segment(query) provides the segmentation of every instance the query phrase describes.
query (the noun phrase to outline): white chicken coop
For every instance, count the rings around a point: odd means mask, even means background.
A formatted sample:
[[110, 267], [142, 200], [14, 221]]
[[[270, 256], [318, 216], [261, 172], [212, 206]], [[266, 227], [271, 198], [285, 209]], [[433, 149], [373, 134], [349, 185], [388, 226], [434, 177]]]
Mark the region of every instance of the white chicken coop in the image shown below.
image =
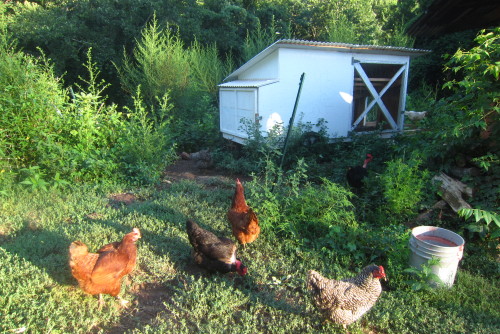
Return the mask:
[[404, 112], [410, 58], [428, 53], [430, 51], [399, 47], [357, 45], [297, 40], [279, 40], [265, 49], [232, 73], [219, 85], [220, 111], [220, 129], [224, 137], [239, 143], [244, 143], [248, 136], [246, 128], [242, 123], [257, 122], [264, 136], [275, 126], [287, 126], [293, 111], [301, 75], [305, 74], [296, 113], [295, 122], [316, 124], [321, 119], [327, 121], [328, 137], [347, 137], [350, 131], [362, 132], [382, 128], [384, 133], [390, 134], [402, 130], [404, 125]]

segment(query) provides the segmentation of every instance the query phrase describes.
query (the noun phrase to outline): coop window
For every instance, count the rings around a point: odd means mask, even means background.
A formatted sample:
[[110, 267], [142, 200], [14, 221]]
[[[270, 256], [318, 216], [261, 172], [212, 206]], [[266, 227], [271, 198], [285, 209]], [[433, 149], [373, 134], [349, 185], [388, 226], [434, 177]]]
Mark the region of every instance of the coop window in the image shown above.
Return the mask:
[[220, 126], [222, 131], [231, 135], [244, 136], [246, 135], [245, 129], [241, 125], [242, 120], [250, 120], [255, 121], [257, 112], [256, 109], [256, 103], [257, 89], [247, 89], [239, 88], [237, 89], [225, 89], [220, 91], [221, 104], [220, 105]]
[[377, 128], [398, 130], [398, 121], [400, 110], [406, 64], [391, 64], [369, 63], [363, 63], [354, 61], [354, 65], [353, 116], [352, 130], [357, 131], [366, 131], [373, 130]]

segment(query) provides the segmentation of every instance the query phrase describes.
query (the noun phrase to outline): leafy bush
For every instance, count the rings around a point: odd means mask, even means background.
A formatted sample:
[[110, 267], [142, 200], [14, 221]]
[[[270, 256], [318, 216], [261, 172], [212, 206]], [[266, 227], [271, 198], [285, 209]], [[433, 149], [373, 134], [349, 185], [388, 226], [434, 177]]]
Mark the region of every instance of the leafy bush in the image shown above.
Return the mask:
[[[281, 33], [276, 30], [275, 20], [273, 15], [269, 28], [270, 29], [263, 29], [259, 21], [256, 28], [252, 31], [248, 31], [243, 45], [242, 52], [242, 58], [243, 62], [246, 62], [270, 45], [276, 41], [277, 35]], [[288, 34], [284, 33], [285, 36], [280, 36], [283, 38], [289, 38]]]
[[137, 43], [134, 49], [132, 60], [124, 51], [122, 65], [117, 67], [123, 89], [130, 94], [134, 93], [137, 86], [141, 86], [145, 101], [149, 104], [156, 102], [156, 98], [162, 96], [168, 92], [175, 104], [185, 90], [189, 88], [190, 83], [189, 78], [190, 71], [188, 54], [184, 50], [184, 45], [180, 38], [179, 34], [174, 33], [170, 28], [160, 29], [155, 15], [149, 25], [142, 31], [141, 38]]
[[[106, 105], [106, 98], [103, 94], [108, 85], [99, 78], [100, 73], [91, 57], [91, 49], [87, 52], [88, 59], [84, 66], [88, 72], [88, 78], [81, 78], [82, 84], [77, 86], [77, 91], [62, 89], [60, 80], [54, 76], [52, 68], [44, 58], [37, 59], [14, 50], [13, 45], [4, 44], [0, 46], [0, 109], [0, 124], [2, 149], [0, 149], [1, 183], [5, 185], [17, 177], [19, 181], [35, 189], [46, 189], [48, 185], [62, 185], [67, 181], [116, 181], [122, 177], [128, 178], [133, 175], [142, 181], [151, 181], [172, 158], [168, 153], [171, 149], [165, 130], [165, 124], [161, 122], [153, 127], [142, 109], [128, 110], [128, 120], [122, 113], [117, 111], [117, 105]], [[164, 101], [164, 108], [170, 108], [168, 101]], [[120, 168], [123, 162], [126, 168]]]
[[218, 88], [217, 85], [222, 82], [225, 77], [233, 71], [234, 65], [232, 57], [228, 55], [226, 60], [221, 59], [217, 47], [215, 43], [210, 45], [204, 46], [195, 40], [190, 47], [188, 51], [189, 57], [191, 80], [194, 82], [195, 90], [202, 92], [208, 93], [212, 96], [217, 96], [218, 92]]
[[350, 200], [352, 194], [347, 190], [341, 186], [324, 178], [321, 185], [306, 184], [299, 192], [297, 198], [290, 203], [288, 208], [284, 210], [286, 215], [284, 218], [293, 222], [292, 227], [295, 234], [310, 239], [323, 237], [329, 231], [330, 227], [337, 226], [349, 227], [352, 228], [358, 225], [355, 219], [353, 204]]
[[418, 291], [422, 290], [431, 291], [435, 288], [443, 285], [441, 280], [433, 271], [433, 266], [439, 266], [440, 258], [433, 257], [425, 263], [419, 268], [411, 267], [404, 270], [407, 273], [411, 274], [412, 278], [406, 282], [411, 286], [414, 291]]
[[37, 59], [15, 51], [15, 45], [7, 43], [1, 31], [3, 42], [0, 46], [0, 140], [0, 160], [4, 169], [11, 170], [26, 166], [41, 157], [37, 147], [38, 143], [45, 141], [62, 129], [62, 122], [60, 111], [67, 102], [64, 91], [61, 87], [59, 79], [54, 76], [51, 67], [45, 58]]
[[161, 174], [166, 166], [174, 162], [177, 157], [175, 150], [175, 145], [171, 144], [171, 138], [169, 138], [168, 129], [169, 123], [171, 119], [169, 113], [173, 107], [169, 102], [169, 98], [167, 94], [160, 102], [160, 106], [157, 112], [148, 112], [145, 107], [142, 101], [139, 87], [136, 95], [134, 98], [134, 110], [127, 108], [129, 118], [123, 129], [122, 136], [118, 138], [115, 153], [121, 168], [121, 172], [125, 178], [130, 178], [134, 183], [145, 184], [153, 183], [157, 182]]
[[215, 44], [205, 47], [195, 40], [191, 47], [186, 50], [178, 32], [174, 33], [170, 27], [163, 29], [159, 27], [155, 16], [151, 23], [142, 31], [142, 35], [135, 48], [131, 59], [125, 51], [122, 65], [117, 66], [124, 91], [133, 92], [139, 84], [146, 103], [153, 106], [157, 105], [160, 97], [168, 94], [170, 103], [176, 107], [171, 110], [172, 117], [170, 123], [169, 130], [181, 149], [189, 151], [197, 151], [202, 148], [213, 147], [220, 137], [218, 126], [218, 111], [216, 105], [217, 85], [231, 70], [233, 66], [231, 59], [224, 61], [220, 58]]
[[425, 170], [420, 170], [421, 160], [413, 158], [406, 163], [401, 158], [386, 162], [387, 167], [384, 173], [380, 175], [380, 181], [382, 188], [382, 192], [387, 202], [387, 208], [390, 213], [394, 215], [399, 215], [405, 217], [409, 217], [417, 213], [419, 208], [419, 204], [423, 197], [423, 191], [429, 177], [429, 172]]
[[[188, 152], [196, 152], [208, 148], [216, 148], [220, 145], [221, 135], [219, 129], [219, 114], [212, 95], [205, 93], [197, 93], [193, 92], [190, 96], [190, 101], [186, 101], [181, 108], [176, 108], [175, 117], [173, 117], [169, 125], [169, 130], [173, 139], [177, 144], [179, 149]], [[184, 110], [183, 114], [179, 110]]]
[[430, 131], [420, 134], [419, 138], [423, 140], [420, 148], [430, 157], [448, 158], [454, 156], [456, 152], [469, 153], [475, 158], [497, 151], [498, 143], [492, 138], [498, 138], [499, 132], [500, 99], [498, 95], [500, 88], [500, 66], [498, 62], [500, 55], [499, 36], [500, 28], [496, 28], [490, 31], [483, 31], [475, 38], [476, 46], [467, 51], [459, 49], [450, 59], [446, 65], [447, 73], [454, 75], [458, 78], [448, 80], [442, 87], [448, 89], [451, 95], [438, 101], [432, 110], [424, 120], [424, 124]]
[[341, 186], [323, 178], [320, 185], [307, 182], [307, 166], [303, 160], [298, 160], [293, 169], [285, 173], [268, 158], [262, 176], [256, 176], [247, 184], [248, 200], [250, 204], [255, 203], [254, 208], [261, 218], [260, 224], [266, 233], [276, 233], [280, 235], [292, 236], [295, 240], [307, 243], [311, 241], [323, 240], [335, 228], [355, 229], [357, 226], [351, 201], [352, 193]]
[[467, 225], [466, 228], [470, 231], [479, 233], [483, 239], [488, 235], [490, 239], [495, 239], [500, 237], [500, 216], [496, 213], [478, 209], [463, 208], [459, 210], [458, 214], [462, 217], [467, 220], [473, 216], [475, 221], [472, 223]]
[[258, 215], [265, 217], [260, 224], [264, 231], [281, 231], [290, 232], [290, 222], [287, 218], [285, 212], [290, 202], [298, 197], [300, 184], [306, 181], [306, 167], [303, 163], [303, 161], [299, 161], [296, 168], [290, 171], [286, 175], [274, 162], [268, 155], [265, 160], [265, 167], [262, 169], [263, 173], [259, 178], [253, 173], [253, 179], [248, 184], [246, 188], [248, 192], [248, 200], [249, 204], [258, 203], [255, 209]]

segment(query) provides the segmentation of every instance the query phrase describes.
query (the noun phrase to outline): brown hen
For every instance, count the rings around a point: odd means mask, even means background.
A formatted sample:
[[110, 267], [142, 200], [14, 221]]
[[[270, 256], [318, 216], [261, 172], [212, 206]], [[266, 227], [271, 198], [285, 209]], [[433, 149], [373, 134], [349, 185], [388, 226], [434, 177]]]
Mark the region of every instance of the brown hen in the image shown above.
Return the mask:
[[233, 234], [240, 244], [244, 245], [252, 242], [257, 239], [260, 232], [260, 228], [257, 216], [254, 212], [251, 207], [248, 206], [245, 199], [243, 186], [238, 178], [237, 180], [231, 207], [227, 214], [228, 219], [231, 224]]
[[325, 317], [334, 322], [346, 326], [356, 321], [374, 305], [380, 296], [382, 289], [380, 282], [380, 278], [385, 278], [384, 267], [372, 264], [364, 268], [358, 276], [352, 278], [341, 280], [327, 279], [317, 272], [312, 270], [308, 272], [307, 285], [313, 296], [316, 306]]
[[126, 234], [121, 242], [116, 242], [108, 244], [102, 247], [95, 253], [89, 253], [88, 248], [83, 242], [77, 241], [70, 244], [69, 251], [69, 263], [73, 277], [78, 281], [80, 287], [85, 292], [92, 295], [99, 294], [99, 306], [102, 307], [102, 294], [108, 294], [118, 298], [122, 306], [126, 306], [127, 301], [123, 300], [118, 296], [121, 286], [121, 279], [132, 271], [136, 265], [137, 249], [135, 243], [141, 236], [139, 229], [134, 228], [131, 233]]

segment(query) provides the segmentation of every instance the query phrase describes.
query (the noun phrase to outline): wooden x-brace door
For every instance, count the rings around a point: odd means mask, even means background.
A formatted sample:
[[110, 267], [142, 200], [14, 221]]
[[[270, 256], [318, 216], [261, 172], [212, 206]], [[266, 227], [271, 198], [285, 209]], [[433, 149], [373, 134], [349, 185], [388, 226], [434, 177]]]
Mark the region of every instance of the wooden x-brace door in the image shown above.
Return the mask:
[[[394, 130], [398, 129], [397, 119], [395, 120], [388, 109], [384, 103], [382, 99], [383, 96], [406, 70], [407, 68], [406, 64], [399, 64], [400, 68], [396, 72], [383, 88], [380, 92], [377, 91], [362, 66], [360, 62], [354, 62], [353, 64], [356, 71], [359, 75], [363, 82], [373, 98], [371, 102], [367, 104], [365, 108], [352, 125], [352, 130], [356, 129], [358, 125], [366, 116], [371, 109], [376, 105], [379, 107], [386, 119], [390, 126]], [[380, 66], [384, 66], [382, 63]]]

